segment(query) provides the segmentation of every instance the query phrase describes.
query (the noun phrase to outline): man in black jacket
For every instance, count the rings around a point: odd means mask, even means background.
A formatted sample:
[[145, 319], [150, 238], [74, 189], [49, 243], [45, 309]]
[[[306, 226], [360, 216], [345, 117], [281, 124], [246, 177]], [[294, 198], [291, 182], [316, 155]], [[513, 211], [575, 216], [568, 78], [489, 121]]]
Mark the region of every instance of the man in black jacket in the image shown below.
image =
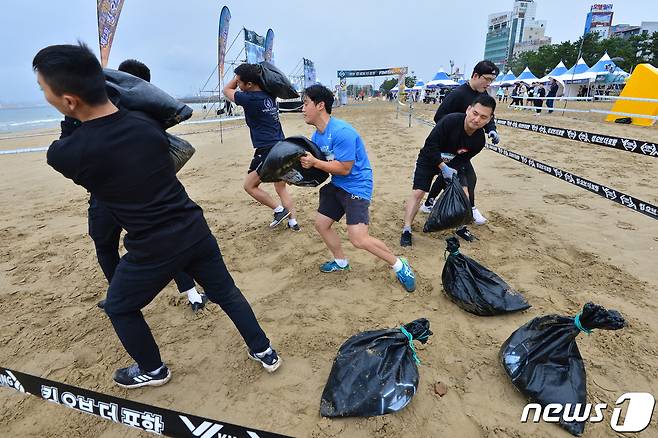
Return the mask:
[[144, 113], [119, 109], [108, 99], [101, 65], [89, 48], [81, 44], [49, 46], [38, 52], [33, 61], [33, 68], [47, 101], [63, 114], [80, 121], [80, 125], [68, 136], [52, 143], [47, 154], [48, 164], [67, 178], [86, 189], [107, 208], [118, 224], [127, 232], [123, 242], [127, 251], [116, 268], [108, 290], [105, 310], [124, 348], [135, 361], [133, 365], [115, 370], [113, 379], [117, 385], [128, 388], [164, 385], [172, 375], [162, 360], [157, 344], [141, 312], [173, 278], [176, 272], [186, 272], [202, 285], [211, 301], [219, 304], [233, 322], [247, 345], [249, 357], [261, 363], [266, 370], [273, 372], [282, 362], [258, 323], [250, 305], [235, 284], [223, 261], [221, 253], [199, 206], [191, 200], [175, 174], [174, 164], [168, 152], [169, 142], [162, 127]]
[[[493, 62], [486, 60], [482, 60], [474, 67], [472, 75], [469, 81], [454, 89], [444, 100], [437, 110], [434, 117], [434, 122], [437, 123], [445, 116], [452, 113], [464, 113], [477, 96], [482, 95], [489, 95], [486, 91], [499, 74], [499, 69]], [[420, 209], [424, 212], [429, 213], [434, 203], [434, 201], [441, 191], [442, 182], [438, 178], [430, 189], [429, 194], [424, 204]], [[469, 192], [469, 196], [473, 210], [474, 222], [479, 225], [486, 223], [486, 219], [475, 206], [475, 194], [474, 190], [477, 179], [475, 175], [472, 188]], [[495, 121], [492, 116], [491, 121], [484, 128], [491, 141], [495, 144], [499, 144], [500, 138], [496, 130]], [[472, 236], [469, 231], [465, 229], [461, 232], [467, 240]]]
[[424, 195], [429, 189], [433, 178], [438, 175], [437, 181], [440, 185], [440, 191], [446, 187], [446, 181], [454, 177], [459, 178], [462, 186], [468, 197], [475, 183], [475, 173], [470, 160], [485, 147], [485, 133], [483, 129], [492, 119], [496, 105], [495, 99], [487, 94], [483, 94], [476, 97], [466, 110], [465, 114], [455, 113], [447, 115], [440, 120], [431, 131], [418, 155], [413, 178], [413, 191], [406, 204], [403, 231], [401, 237], [401, 246], [412, 246], [412, 224]]
[[[552, 98], [556, 97], [559, 89], [559, 86], [556, 79], [554, 78], [550, 78], [549, 90], [547, 96], [548, 98]], [[555, 100], [553, 99], [547, 99], [546, 105], [549, 109], [548, 112], [549, 114], [553, 113], [553, 109]]]

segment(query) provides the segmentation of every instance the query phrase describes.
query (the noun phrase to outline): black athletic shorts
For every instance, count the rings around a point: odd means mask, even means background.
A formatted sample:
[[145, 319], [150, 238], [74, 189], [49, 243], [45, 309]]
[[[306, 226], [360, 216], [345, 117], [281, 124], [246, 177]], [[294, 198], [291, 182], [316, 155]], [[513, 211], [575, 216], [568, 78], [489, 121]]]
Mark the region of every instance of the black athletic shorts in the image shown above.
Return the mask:
[[[438, 166], [429, 164], [421, 161], [417, 161], [414, 172], [413, 181], [413, 190], [421, 190], [429, 193], [434, 177], [438, 175], [442, 180], [443, 178], [442, 173]], [[466, 187], [468, 185], [466, 167], [466, 165], [461, 168], [457, 169], [459, 178], [462, 186]], [[447, 165], [454, 168], [448, 163]]]
[[328, 217], [337, 222], [345, 215], [347, 225], [369, 224], [369, 209], [370, 201], [366, 199], [351, 194], [331, 183], [325, 185], [320, 189], [318, 213]]
[[272, 147], [264, 147], [262, 148], [258, 148], [254, 150], [254, 155], [247, 172], [248, 173], [255, 171], [260, 175], [260, 168], [265, 160], [270, 151], [271, 151]]

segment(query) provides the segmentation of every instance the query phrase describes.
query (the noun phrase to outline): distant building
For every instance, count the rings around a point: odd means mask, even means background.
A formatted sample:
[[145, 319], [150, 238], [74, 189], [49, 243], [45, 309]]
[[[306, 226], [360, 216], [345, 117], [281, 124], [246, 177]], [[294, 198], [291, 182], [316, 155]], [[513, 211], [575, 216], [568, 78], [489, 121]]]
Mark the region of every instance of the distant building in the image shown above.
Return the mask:
[[595, 4], [591, 6], [590, 12], [586, 16], [585, 28], [583, 36], [589, 33], [597, 33], [603, 38], [607, 38], [610, 36], [613, 17], [614, 13], [612, 4]]
[[611, 26], [610, 31], [610, 37], [617, 37], [625, 39], [628, 39], [633, 36], [642, 34], [646, 34], [651, 35], [655, 32], [658, 32], [658, 22], [642, 22], [640, 26], [635, 25], [621, 24]]
[[502, 70], [506, 69], [513, 56], [531, 50], [535, 50], [544, 45], [552, 43], [550, 37], [545, 37], [546, 21], [542, 20], [535, 20], [537, 6], [535, 0], [514, 0], [512, 11], [508, 11], [490, 14], [488, 18], [488, 29], [486, 38], [484, 58], [493, 61]]

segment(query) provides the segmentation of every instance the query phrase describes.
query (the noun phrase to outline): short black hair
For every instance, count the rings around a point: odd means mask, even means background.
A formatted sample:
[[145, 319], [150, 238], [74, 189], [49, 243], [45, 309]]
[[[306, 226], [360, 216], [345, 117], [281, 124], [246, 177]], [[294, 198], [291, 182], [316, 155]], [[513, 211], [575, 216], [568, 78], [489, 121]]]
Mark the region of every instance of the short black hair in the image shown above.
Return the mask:
[[235, 68], [234, 73], [239, 76], [241, 81], [246, 82], [251, 82], [261, 87], [261, 70], [262, 72], [261, 65], [255, 64], [244, 63]]
[[492, 97], [486, 93], [482, 93], [477, 96], [473, 101], [470, 106], [473, 107], [477, 104], [479, 104], [483, 106], [488, 107], [492, 109], [492, 115], [495, 111], [496, 107], [496, 100]]
[[34, 58], [32, 65], [34, 71], [39, 73], [55, 94], [59, 96], [65, 93], [73, 94], [79, 97], [86, 103], [93, 106], [105, 103], [108, 99], [103, 71], [100, 63], [96, 57], [84, 43], [79, 42], [78, 45], [54, 45], [41, 49]]
[[323, 102], [327, 113], [331, 114], [334, 101], [334, 96], [332, 92], [328, 88], [324, 86], [319, 84], [315, 84], [305, 89], [304, 93], [306, 97], [307, 97], [317, 105], [321, 102]]
[[133, 59], [127, 59], [120, 64], [118, 68], [119, 71], [125, 72], [149, 82], [151, 78], [150, 69], [143, 63], [137, 60]]
[[492, 61], [488, 60], [484, 60], [477, 63], [473, 70], [472, 77], [477, 74], [478, 76], [482, 76], [486, 74], [491, 74], [495, 76], [499, 76], [500, 70]]

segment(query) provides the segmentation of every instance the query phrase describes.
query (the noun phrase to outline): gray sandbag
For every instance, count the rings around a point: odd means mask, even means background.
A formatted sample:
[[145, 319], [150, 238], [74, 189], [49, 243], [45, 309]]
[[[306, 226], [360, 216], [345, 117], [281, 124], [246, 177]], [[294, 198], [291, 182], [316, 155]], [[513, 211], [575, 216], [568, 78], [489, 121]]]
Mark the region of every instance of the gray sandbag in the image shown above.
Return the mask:
[[163, 129], [167, 129], [178, 124], [192, 116], [193, 109], [179, 101], [151, 83], [127, 73], [107, 68], [103, 70], [106, 80], [106, 85], [113, 102], [126, 109], [144, 112], [162, 125]]
[[263, 90], [273, 96], [283, 99], [299, 98], [299, 95], [289, 80], [287, 76], [272, 64], [266, 61], [259, 62], [261, 69], [261, 83]]

